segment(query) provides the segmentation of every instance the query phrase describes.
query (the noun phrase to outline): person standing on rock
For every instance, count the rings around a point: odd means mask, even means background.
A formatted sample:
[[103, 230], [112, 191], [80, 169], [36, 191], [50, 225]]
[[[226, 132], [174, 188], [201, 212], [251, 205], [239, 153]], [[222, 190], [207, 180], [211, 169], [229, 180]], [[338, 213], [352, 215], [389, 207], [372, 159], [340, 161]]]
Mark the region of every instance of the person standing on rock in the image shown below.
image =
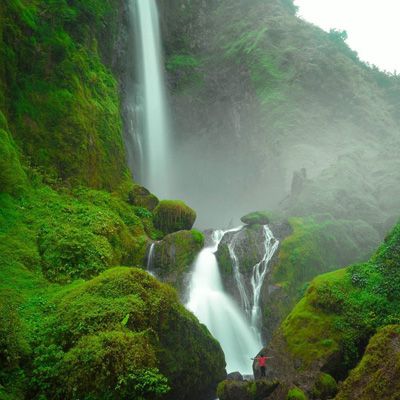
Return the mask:
[[260, 368], [261, 376], [261, 377], [265, 377], [266, 375], [266, 363], [268, 359], [272, 358], [273, 357], [268, 357], [261, 353], [260, 355], [254, 358], [252, 358], [252, 360], [256, 360], [257, 362], [258, 367]]

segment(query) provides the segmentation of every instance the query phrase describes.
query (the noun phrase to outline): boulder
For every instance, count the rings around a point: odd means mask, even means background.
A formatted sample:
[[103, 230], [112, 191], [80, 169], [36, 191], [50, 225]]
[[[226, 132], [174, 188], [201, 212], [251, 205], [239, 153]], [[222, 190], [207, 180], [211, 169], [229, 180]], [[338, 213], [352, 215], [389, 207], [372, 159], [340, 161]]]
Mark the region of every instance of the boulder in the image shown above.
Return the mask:
[[157, 197], [145, 188], [139, 185], [135, 184], [129, 192], [128, 195], [128, 202], [132, 205], [145, 208], [152, 211], [156, 208], [159, 203], [159, 201]]
[[191, 230], [196, 219], [196, 212], [182, 201], [176, 200], [162, 200], [154, 210], [154, 226], [158, 229], [167, 234], [183, 230]]
[[270, 219], [267, 213], [262, 211], [257, 211], [259, 212], [253, 212], [246, 215], [241, 218], [241, 221], [247, 225], [256, 225], [254, 224], [260, 225], [264, 225], [269, 224], [270, 220]]
[[204, 237], [202, 233], [193, 229], [192, 231], [180, 231], [167, 235], [162, 241], [156, 242], [152, 259], [152, 264], [148, 267], [163, 281], [171, 284], [180, 291], [185, 281], [185, 275], [189, 272], [189, 268], [196, 256], [202, 248], [204, 243]]

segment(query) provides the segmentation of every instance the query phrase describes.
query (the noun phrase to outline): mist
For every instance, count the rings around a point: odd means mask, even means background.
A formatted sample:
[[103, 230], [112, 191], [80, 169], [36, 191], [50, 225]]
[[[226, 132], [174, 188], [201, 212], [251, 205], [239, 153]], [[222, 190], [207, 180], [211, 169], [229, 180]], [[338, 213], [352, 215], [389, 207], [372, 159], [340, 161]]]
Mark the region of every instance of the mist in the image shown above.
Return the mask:
[[[336, 218], [365, 220], [383, 233], [400, 209], [398, 185], [393, 185], [400, 180], [399, 163], [395, 154], [399, 147], [399, 114], [395, 106], [397, 101], [389, 94], [398, 87], [398, 79], [366, 66], [347, 45], [342, 37], [327, 33], [298, 18], [289, 1], [281, 3], [255, 0], [197, 4], [197, 19], [186, 24], [168, 25], [168, 10], [163, 9], [167, 72], [173, 123], [173, 193], [188, 202], [198, 213], [197, 226], [201, 228], [217, 227], [226, 228], [238, 223], [240, 217], [249, 211], [266, 210], [283, 212], [289, 215], [330, 214]], [[176, 39], [182, 35], [194, 40], [190, 50]]]

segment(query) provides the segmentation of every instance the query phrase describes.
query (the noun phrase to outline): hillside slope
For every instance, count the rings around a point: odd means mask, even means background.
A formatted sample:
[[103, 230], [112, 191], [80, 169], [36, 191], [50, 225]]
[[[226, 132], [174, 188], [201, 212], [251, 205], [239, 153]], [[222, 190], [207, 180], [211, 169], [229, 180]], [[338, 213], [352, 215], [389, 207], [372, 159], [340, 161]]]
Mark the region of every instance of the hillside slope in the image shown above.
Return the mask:
[[[182, 306], [174, 289], [161, 283], [144, 271], [148, 247], [154, 239], [169, 252], [167, 233], [182, 229], [173, 243], [180, 259], [164, 261], [163, 267], [185, 272], [204, 241], [202, 234], [191, 229], [197, 214], [183, 203], [174, 201], [161, 202], [144, 188], [133, 183], [126, 165], [118, 80], [111, 70], [112, 56], [106, 52], [115, 47], [125, 2], [117, 0], [70, 1], [60, 0], [12, 0], [0, 3], [0, 400], [43, 399], [91, 399], [168, 398], [213, 398], [217, 382], [225, 377], [225, 360], [220, 346], [200, 322]], [[193, 370], [187, 369], [187, 358], [192, 360]]]
[[[361, 219], [371, 224], [381, 233], [389, 229], [400, 209], [398, 186], [400, 166], [396, 155], [399, 149], [399, 81], [361, 63], [354, 52], [345, 44], [343, 34], [335, 31], [328, 33], [297, 18], [292, 1], [271, 0], [186, 2], [175, 0], [167, 7], [163, 6], [164, 32], [173, 113], [176, 127], [176, 172], [182, 183], [175, 190], [198, 209], [202, 225], [227, 225], [232, 218], [253, 210], [278, 208], [293, 216], [325, 212], [342, 219]], [[304, 168], [304, 172], [292, 182], [293, 174]]]

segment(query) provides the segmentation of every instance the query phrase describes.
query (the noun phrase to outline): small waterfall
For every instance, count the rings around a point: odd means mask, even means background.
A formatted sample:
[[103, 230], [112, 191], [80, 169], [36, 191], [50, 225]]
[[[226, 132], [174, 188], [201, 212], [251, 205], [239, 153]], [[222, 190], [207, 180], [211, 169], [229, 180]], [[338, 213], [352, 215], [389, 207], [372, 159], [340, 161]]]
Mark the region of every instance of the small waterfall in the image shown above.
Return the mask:
[[[250, 358], [255, 356], [262, 347], [262, 343], [250, 326], [245, 315], [235, 303], [224, 291], [218, 266], [217, 260], [214, 254], [226, 231], [215, 231], [212, 236], [213, 244], [203, 249], [198, 256], [194, 265], [194, 271], [191, 283], [189, 301], [187, 306], [208, 328], [213, 335], [220, 343], [225, 355], [228, 372], [239, 371], [243, 374], [252, 374], [252, 362]], [[235, 232], [241, 229], [241, 227], [230, 231]]]
[[269, 268], [269, 263], [276, 251], [279, 245], [279, 241], [275, 239], [270, 228], [266, 225], [263, 226], [264, 234], [264, 245], [265, 251], [263, 259], [253, 267], [251, 282], [252, 287], [253, 291], [253, 304], [251, 314], [251, 319], [252, 327], [257, 331], [255, 332], [260, 332], [261, 328], [261, 320], [262, 320], [260, 304], [260, 298], [261, 290], [264, 280], [266, 274]]
[[249, 314], [251, 309], [249, 298], [246, 289], [242, 275], [239, 268], [239, 261], [237, 256], [235, 252], [235, 247], [237, 238], [235, 235], [232, 240], [228, 245], [229, 253], [233, 264], [233, 268], [234, 276], [239, 292], [241, 299], [241, 303], [242, 307], [247, 314]]
[[261, 291], [266, 274], [269, 268], [269, 263], [276, 251], [279, 245], [279, 241], [275, 239], [272, 232], [268, 226], [264, 224], [263, 228], [264, 240], [264, 254], [262, 259], [253, 266], [251, 280], [252, 296], [250, 301], [243, 276], [240, 271], [240, 265], [239, 260], [235, 252], [235, 247], [239, 238], [240, 232], [233, 236], [228, 246], [230, 256], [232, 261], [234, 277], [241, 299], [241, 306], [250, 320], [253, 331], [259, 336], [260, 334], [262, 323], [262, 318], [260, 304]]
[[147, 256], [147, 270], [151, 275], [155, 276], [155, 274], [152, 270], [152, 268], [154, 257], [155, 243], [152, 243], [150, 246]]
[[[137, 115], [136, 130], [142, 130], [142, 138], [133, 137], [127, 140], [127, 146], [134, 145], [138, 146], [136, 152], [141, 158], [140, 170], [142, 175], [139, 179], [144, 186], [161, 197], [168, 198], [171, 175], [169, 168], [168, 156], [170, 152], [169, 145], [169, 121], [168, 117], [162, 51], [157, 6], [155, 0], [129, 0], [131, 18], [136, 29], [135, 33], [136, 43], [136, 53], [135, 58], [138, 64], [140, 95], [128, 96], [131, 102], [136, 97], [137, 106], [136, 111]], [[136, 135], [135, 130], [127, 128], [131, 136]], [[133, 85], [130, 90], [138, 90]], [[133, 152], [128, 149], [128, 154]]]

